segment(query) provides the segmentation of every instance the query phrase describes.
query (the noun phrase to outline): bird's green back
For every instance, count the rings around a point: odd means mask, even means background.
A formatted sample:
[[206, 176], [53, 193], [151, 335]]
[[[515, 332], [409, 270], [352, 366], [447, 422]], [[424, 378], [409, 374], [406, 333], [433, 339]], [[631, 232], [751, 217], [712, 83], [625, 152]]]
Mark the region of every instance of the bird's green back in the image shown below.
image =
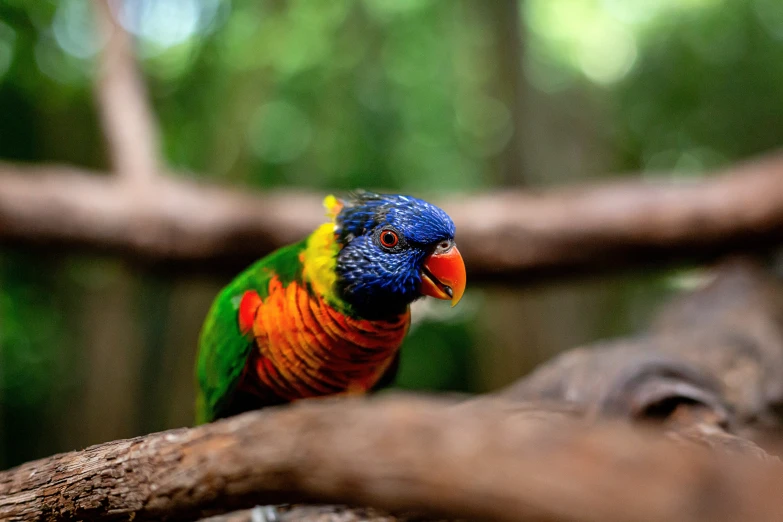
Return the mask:
[[209, 422], [215, 418], [230, 399], [238, 383], [254, 341], [240, 333], [238, 319], [238, 310], [240, 301], [244, 293], [249, 290], [255, 290], [263, 300], [268, 296], [269, 283], [273, 277], [277, 276], [283, 285], [302, 279], [302, 266], [299, 254], [306, 248], [306, 240], [284, 247], [261, 259], [245, 270], [220, 292], [210, 308], [199, 338], [199, 351], [196, 369], [198, 395], [196, 407], [196, 417], [197, 423]]

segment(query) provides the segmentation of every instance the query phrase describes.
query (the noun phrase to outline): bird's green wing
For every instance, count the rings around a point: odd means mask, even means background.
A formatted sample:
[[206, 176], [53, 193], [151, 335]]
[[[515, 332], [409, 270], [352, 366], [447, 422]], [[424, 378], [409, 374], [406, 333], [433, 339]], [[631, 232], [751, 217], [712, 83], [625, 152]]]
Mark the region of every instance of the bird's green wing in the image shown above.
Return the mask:
[[243, 335], [239, 327], [238, 316], [239, 304], [246, 291], [256, 291], [262, 300], [268, 296], [269, 283], [276, 275], [284, 285], [301, 278], [300, 252], [305, 248], [306, 240], [298, 243], [284, 247], [257, 262], [243, 272], [221, 291], [211, 306], [201, 332], [196, 370], [197, 387], [196, 418], [197, 423], [209, 422], [220, 416], [221, 411], [228, 405], [239, 381], [254, 343], [253, 339]]

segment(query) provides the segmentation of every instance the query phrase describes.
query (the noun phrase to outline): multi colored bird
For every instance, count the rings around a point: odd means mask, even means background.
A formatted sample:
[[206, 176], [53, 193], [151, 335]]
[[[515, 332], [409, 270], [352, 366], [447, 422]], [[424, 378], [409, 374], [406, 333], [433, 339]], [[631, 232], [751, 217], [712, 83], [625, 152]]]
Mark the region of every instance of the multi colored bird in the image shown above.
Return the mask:
[[401, 195], [383, 195], [359, 191], [344, 202], [330, 195], [323, 201], [330, 219], [301, 241], [278, 250], [250, 266], [220, 292], [209, 311], [200, 336], [197, 366], [197, 421], [202, 423], [253, 409], [319, 396], [364, 393], [392, 383], [399, 363], [399, 350], [410, 324], [410, 304], [419, 297], [430, 296], [457, 304], [464, 292], [466, 283], [465, 264], [454, 242], [455, 226], [445, 211], [423, 200]]

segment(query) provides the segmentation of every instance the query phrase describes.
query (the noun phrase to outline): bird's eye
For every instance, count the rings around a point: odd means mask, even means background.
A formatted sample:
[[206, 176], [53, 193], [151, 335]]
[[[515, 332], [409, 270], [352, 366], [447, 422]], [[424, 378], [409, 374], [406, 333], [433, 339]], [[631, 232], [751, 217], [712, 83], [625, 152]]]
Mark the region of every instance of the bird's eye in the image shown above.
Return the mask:
[[436, 249], [437, 252], [442, 253], [448, 252], [453, 246], [455, 244], [451, 241], [449, 240], [444, 240], [437, 244]]
[[383, 247], [388, 248], [392, 248], [396, 246], [399, 241], [399, 237], [397, 233], [391, 230], [383, 230], [380, 235], [380, 242]]

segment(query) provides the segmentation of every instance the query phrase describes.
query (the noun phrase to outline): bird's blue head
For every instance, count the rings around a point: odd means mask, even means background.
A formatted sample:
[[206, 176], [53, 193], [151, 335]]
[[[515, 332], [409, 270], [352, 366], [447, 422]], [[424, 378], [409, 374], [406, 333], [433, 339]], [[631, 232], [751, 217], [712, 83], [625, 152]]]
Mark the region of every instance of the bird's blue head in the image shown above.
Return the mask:
[[459, 301], [465, 289], [465, 265], [454, 241], [455, 227], [449, 216], [441, 209], [425, 201], [410, 196], [378, 194], [360, 191], [343, 203], [335, 218], [337, 241], [340, 247], [336, 261], [336, 289], [340, 297], [364, 317], [383, 317], [403, 312], [412, 301], [424, 295], [452, 301], [452, 306]]

